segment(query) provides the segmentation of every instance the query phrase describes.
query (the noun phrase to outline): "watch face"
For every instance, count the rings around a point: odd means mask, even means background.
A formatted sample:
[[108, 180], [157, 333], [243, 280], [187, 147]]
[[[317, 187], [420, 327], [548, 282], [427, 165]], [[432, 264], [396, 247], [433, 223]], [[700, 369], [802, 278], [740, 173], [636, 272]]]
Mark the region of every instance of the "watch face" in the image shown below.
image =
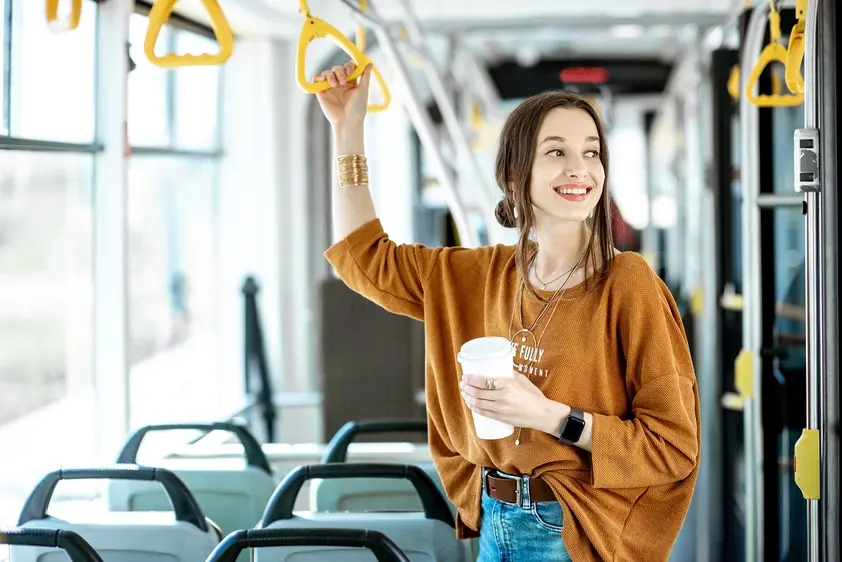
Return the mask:
[[581, 436], [585, 424], [584, 419], [576, 417], [568, 416], [566, 419], [561, 431], [561, 437], [566, 441], [572, 442], [574, 443], [578, 441]]

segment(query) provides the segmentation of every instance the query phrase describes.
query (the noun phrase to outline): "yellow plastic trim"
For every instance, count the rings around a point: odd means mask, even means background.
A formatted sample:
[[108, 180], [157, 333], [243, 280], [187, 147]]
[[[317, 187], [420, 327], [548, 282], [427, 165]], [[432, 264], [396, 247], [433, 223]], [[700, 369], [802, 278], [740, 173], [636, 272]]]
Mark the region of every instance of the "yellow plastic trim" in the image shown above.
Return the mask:
[[298, 41], [296, 65], [296, 75], [299, 86], [307, 93], [314, 94], [328, 90], [331, 84], [325, 82], [311, 82], [306, 75], [306, 52], [310, 43], [317, 38], [329, 38], [355, 61], [356, 67], [350, 76], [346, 77], [347, 81], [357, 80], [362, 74], [368, 64], [372, 64], [372, 72], [376, 81], [383, 92], [384, 100], [381, 104], [369, 104], [368, 111], [374, 112], [383, 110], [389, 106], [391, 99], [391, 94], [381, 74], [368, 56], [336, 28], [325, 21], [310, 14], [306, 0], [299, 0], [300, 11], [306, 18], [301, 30]]
[[804, 498], [810, 500], [820, 500], [820, 431], [815, 429], [803, 429], [801, 435], [794, 445], [794, 478], [796, 483], [801, 490]]
[[727, 90], [729, 94], [734, 100], [738, 100], [740, 96], [740, 65], [735, 65], [732, 69], [731, 73], [728, 80], [727, 86]]
[[46, 17], [48, 25], [55, 31], [64, 31], [75, 30], [78, 26], [81, 20], [82, 0], [72, 0], [70, 18], [61, 22], [58, 18], [58, 10], [59, 0], [46, 0]]
[[702, 288], [698, 287], [693, 291], [690, 302], [690, 308], [694, 316], [701, 316], [704, 311], [704, 301]]
[[771, 94], [754, 95], [754, 89], [760, 76], [769, 64], [778, 62], [786, 66], [788, 62], [787, 50], [780, 42], [780, 15], [774, 5], [774, 0], [770, 0], [769, 26], [770, 30], [770, 42], [761, 52], [756, 63], [749, 76], [748, 82], [745, 86], [745, 94], [749, 102], [758, 107], [794, 107], [803, 103], [803, 92], [792, 95]]
[[160, 57], [155, 54], [155, 48], [161, 30], [171, 16], [178, 0], [155, 0], [149, 13], [149, 22], [144, 43], [144, 50], [148, 59], [157, 66], [165, 68], [172, 68], [188, 66], [217, 65], [225, 63], [233, 53], [234, 45], [234, 35], [228, 21], [216, 0], [201, 0], [210, 16], [210, 22], [220, 49], [217, 54], [189, 54], [179, 55], [172, 53]]
[[742, 349], [736, 358], [734, 367], [735, 373], [735, 387], [738, 393], [743, 399], [752, 398], [754, 395], [753, 356], [749, 350]]

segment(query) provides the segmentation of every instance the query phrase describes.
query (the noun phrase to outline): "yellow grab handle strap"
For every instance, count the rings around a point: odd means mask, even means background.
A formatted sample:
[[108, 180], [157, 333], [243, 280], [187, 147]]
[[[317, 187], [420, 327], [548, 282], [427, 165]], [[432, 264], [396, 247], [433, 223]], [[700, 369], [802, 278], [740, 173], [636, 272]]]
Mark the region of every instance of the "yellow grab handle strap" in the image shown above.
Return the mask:
[[383, 101], [375, 104], [370, 104], [366, 107], [368, 112], [377, 112], [385, 110], [389, 107], [391, 100], [391, 94], [384, 79], [377, 66], [373, 66], [372, 71], [373, 75], [377, 82], [383, 94]]
[[361, 51], [343, 34], [337, 29], [323, 20], [312, 16], [308, 16], [302, 28], [299, 38], [296, 65], [296, 73], [299, 86], [306, 92], [313, 94], [327, 90], [331, 85], [327, 82], [311, 82], [306, 75], [306, 52], [309, 45], [314, 39], [329, 37], [356, 62], [356, 68], [347, 79], [349, 81], [358, 79], [362, 74], [365, 68], [371, 61], [367, 55]]
[[70, 18], [61, 22], [58, 18], [58, 10], [59, 0], [46, 0], [46, 18], [49, 25], [56, 31], [65, 31], [77, 29], [81, 19], [82, 0], [72, 0]]
[[779, 42], [772, 42], [765, 47], [758, 58], [757, 62], [752, 70], [744, 92], [749, 102], [758, 107], [792, 107], [797, 106], [803, 103], [803, 92], [792, 95], [758, 95], [754, 94], [754, 89], [757, 82], [762, 73], [770, 63], [778, 62], [785, 65], [787, 62], [787, 50]]
[[234, 45], [234, 36], [228, 21], [216, 0], [201, 0], [210, 16], [210, 22], [220, 49], [217, 54], [202, 54], [198, 55], [190, 54], [179, 55], [172, 53], [160, 57], [155, 54], [155, 48], [161, 30], [170, 17], [175, 7], [177, 0], [155, 0], [149, 14], [149, 22], [144, 43], [144, 50], [147, 57], [153, 64], [165, 68], [206, 65], [218, 65], [227, 61], [233, 53]]
[[788, 89], [797, 94], [803, 94], [804, 90], [804, 79], [801, 71], [801, 67], [804, 55], [805, 43], [807, 0], [796, 0], [796, 16], [797, 20], [791, 31], [787, 52], [787, 57], [785, 75], [785, 79]]

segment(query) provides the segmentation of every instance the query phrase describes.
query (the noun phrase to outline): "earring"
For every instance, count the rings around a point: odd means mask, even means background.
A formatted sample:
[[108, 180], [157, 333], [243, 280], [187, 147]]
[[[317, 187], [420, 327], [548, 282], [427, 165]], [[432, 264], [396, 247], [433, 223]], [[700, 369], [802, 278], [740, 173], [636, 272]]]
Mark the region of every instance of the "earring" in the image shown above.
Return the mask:
[[516, 221], [518, 220], [518, 210], [517, 206], [513, 206], [513, 216]]

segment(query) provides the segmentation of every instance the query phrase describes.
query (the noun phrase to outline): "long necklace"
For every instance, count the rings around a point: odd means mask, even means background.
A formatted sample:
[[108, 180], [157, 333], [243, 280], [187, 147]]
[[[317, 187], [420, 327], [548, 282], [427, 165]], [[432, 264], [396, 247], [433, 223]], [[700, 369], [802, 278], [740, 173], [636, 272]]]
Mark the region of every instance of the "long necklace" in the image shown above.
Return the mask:
[[[534, 345], [536, 350], [551, 322], [561, 297], [566, 290], [566, 286], [575, 271], [577, 271], [587, 253], [584, 253], [574, 268], [569, 271], [566, 279], [542, 308], [529, 328], [524, 327], [523, 316], [523, 296], [525, 283], [521, 281], [518, 292], [517, 303], [513, 308], [510, 322], [509, 333], [511, 333], [514, 322], [515, 307], [519, 313], [519, 325], [523, 326], [509, 338], [513, 346], [515, 345], [514, 339], [519, 336], [521, 337], [521, 343], [526, 343], [529, 338]], [[533, 331], [540, 320], [549, 309], [553, 304], [550, 316], [539, 337], [536, 338]], [[515, 445], [519, 447], [522, 428], [518, 429]], [[528, 363], [533, 363], [535, 359], [530, 359]], [[529, 377], [528, 371], [526, 376]]]

